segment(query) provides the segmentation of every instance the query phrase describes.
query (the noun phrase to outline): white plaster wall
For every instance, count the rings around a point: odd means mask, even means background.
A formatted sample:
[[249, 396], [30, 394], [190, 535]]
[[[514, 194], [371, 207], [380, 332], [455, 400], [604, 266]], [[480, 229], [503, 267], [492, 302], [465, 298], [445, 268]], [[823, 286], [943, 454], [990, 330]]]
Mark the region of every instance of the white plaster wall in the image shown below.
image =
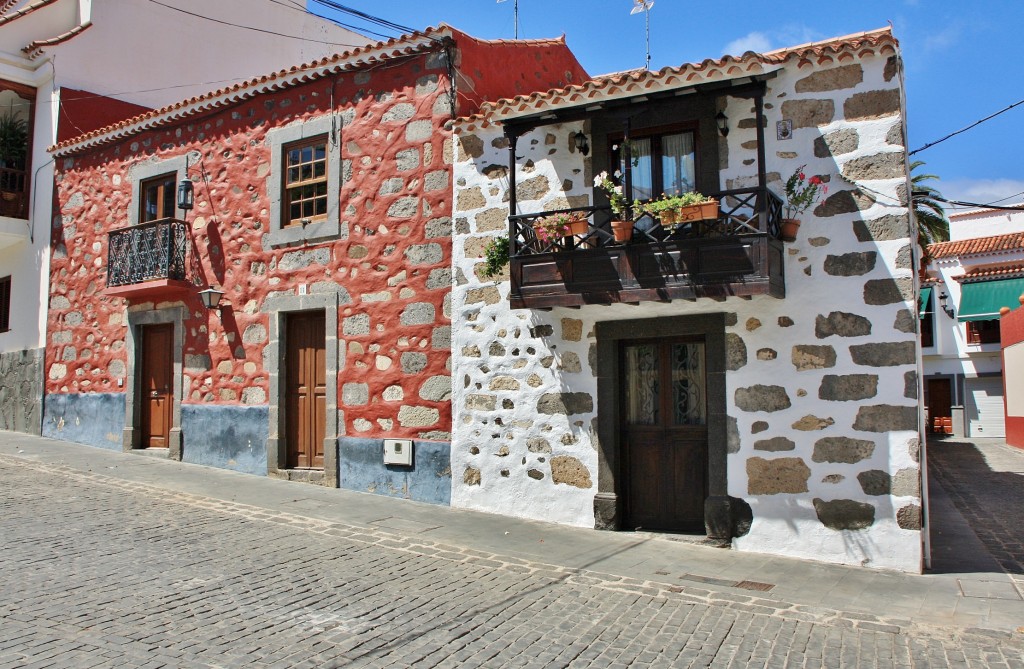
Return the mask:
[[[865, 495], [855, 475], [870, 469], [917, 474], [918, 430], [863, 432], [851, 429], [862, 406], [878, 404], [918, 408], [917, 398], [905, 396], [905, 374], [918, 371], [918, 364], [870, 368], [853, 363], [850, 344], [917, 342], [916, 333], [897, 330], [897, 317], [916, 316], [909, 237], [880, 241], [859, 241], [854, 231], [854, 220], [907, 215], [899, 193], [907, 178], [877, 179], [860, 184], [877, 192], [877, 202], [865, 211], [822, 218], [806, 213], [797, 242], [786, 245], [786, 298], [757, 297], [588, 307], [547, 311], [511, 310], [507, 301], [509, 282], [479, 281], [473, 272], [483, 241], [504, 229], [478, 226], [481, 214], [506, 205], [507, 179], [487, 179], [484, 169], [508, 164], [499, 128], [455, 129], [460, 137], [471, 134], [482, 140], [483, 154], [475, 158], [457, 150], [455, 166], [456, 231], [453, 254], [457, 285], [453, 292], [453, 506], [592, 527], [597, 461], [594, 440], [597, 384], [591, 362], [595, 322], [714, 312], [729, 313], [727, 333], [741, 336], [747, 347], [747, 363], [726, 376], [728, 406], [739, 432], [739, 448], [728, 456], [728, 493], [749, 502], [755, 518], [749, 534], [734, 541], [737, 549], [918, 572], [921, 562], [921, 532], [897, 526], [896, 511], [921, 504], [920, 495]], [[821, 128], [797, 129], [789, 142], [768, 141], [768, 169], [785, 177], [805, 162], [809, 174], [828, 175], [831, 189], [852, 187], [839, 176], [846, 161], [890, 151], [902, 154], [903, 147], [884, 142], [899, 115], [854, 122], [837, 120]], [[520, 138], [518, 148], [519, 182], [544, 174], [553, 187], [570, 178], [573, 188], [567, 195], [590, 194], [591, 164], [568, 149], [568, 137], [579, 125], [547, 126]], [[883, 81], [884, 58], [863, 59], [865, 81], [854, 90], [798, 95], [792, 86], [810, 70], [784, 71], [771, 84], [766, 115], [771, 136], [784, 99], [833, 97], [840, 118], [844, 99], [853, 92], [899, 88], [899, 78]], [[752, 495], [748, 491], [747, 460], [780, 456], [801, 458], [811, 471], [805, 493]], [[852, 499], [875, 506], [875, 522], [868, 530], [829, 530], [816, 518], [813, 499]], [[824, 375], [878, 374], [878, 395], [863, 401], [829, 401], [817, 399]], [[855, 464], [813, 462], [814, 442], [829, 435], [874, 440], [871, 457]], [[728, 168], [721, 170], [722, 187], [755, 184], [756, 166], [743, 166], [756, 152], [741, 145], [754, 139], [754, 131], [736, 128], [728, 137]], [[737, 389], [760, 384], [781, 385], [792, 401], [791, 408], [774, 412], [742, 412], [733, 405]], [[870, 319], [873, 330], [869, 336], [817, 338], [816, 319], [833, 311], [851, 312]], [[574, 415], [539, 416], [536, 403], [545, 392], [584, 393], [596, 398], [594, 410]], [[862, 136], [858, 150], [835, 158], [816, 158], [811, 151], [814, 137], [851, 126]], [[876, 267], [863, 276], [833, 276], [822, 271], [826, 256], [854, 252], [877, 251]], [[585, 489], [552, 482], [547, 465], [553, 455], [576, 457], [590, 473], [591, 485]], [[833, 345], [837, 359], [833, 368], [799, 371], [791, 358], [794, 344]], [[863, 300], [866, 280], [904, 279], [905, 298], [892, 304], [869, 305]], [[754, 450], [755, 441], [783, 435], [795, 442], [794, 450], [777, 453]], [[520, 202], [521, 213], [550, 209], [557, 188], [541, 199]], [[751, 102], [731, 99], [726, 114], [734, 120], [750, 117]], [[803, 431], [792, 425], [808, 415], [825, 419], [823, 429]], [[527, 444], [538, 437], [548, 440], [552, 454], [531, 452]], [[508, 377], [518, 384], [514, 391], [491, 390], [496, 377]], [[557, 368], [568, 353], [580, 357], [579, 372]], [[495, 410], [481, 409], [476, 396], [494, 395]], [[582, 331], [581, 341], [565, 341], [564, 326]], [[550, 326], [551, 335], [531, 336], [529, 327]], [[485, 204], [463, 194], [476, 189], [485, 196]], [[769, 430], [752, 434], [756, 421], [769, 422]], [[494, 343], [506, 352], [500, 356], [488, 353]], [[526, 476], [530, 468], [544, 475], [538, 480]], [[514, 402], [513, 409], [501, 409], [503, 398]], [[530, 173], [521, 171], [532, 160]]]
[[947, 211], [950, 223], [950, 240], [954, 241], [1007, 234], [1024, 231], [1024, 210], [1018, 211], [992, 210], [981, 210], [974, 212], [968, 212], [952, 214]]

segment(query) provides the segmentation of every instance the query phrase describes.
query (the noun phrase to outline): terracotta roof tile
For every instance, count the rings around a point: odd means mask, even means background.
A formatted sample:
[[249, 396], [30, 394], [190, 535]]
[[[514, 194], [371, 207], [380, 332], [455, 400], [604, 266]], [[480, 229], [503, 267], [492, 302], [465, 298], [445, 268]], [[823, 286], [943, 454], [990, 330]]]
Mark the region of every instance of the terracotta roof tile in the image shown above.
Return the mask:
[[[947, 217], [951, 219], [967, 217], [993, 212], [1006, 211], [1003, 209], [992, 209], [983, 207], [962, 211], [947, 213]], [[1017, 208], [1024, 210], [1024, 203], [1014, 205], [1012, 204], [1006, 206]]]
[[749, 50], [739, 57], [729, 55], [714, 59], [651, 71], [643, 68], [597, 76], [581, 84], [484, 103], [478, 113], [457, 120], [470, 131], [478, 123], [483, 126], [492, 121], [540, 112], [560, 107], [569, 107], [602, 99], [630, 96], [665, 88], [674, 88], [706, 82], [759, 74], [770, 68], [795, 60], [801, 65], [842, 59], [849, 56], [879, 53], [895, 53], [899, 43], [891, 33], [890, 27], [777, 50], [761, 54]]
[[1024, 231], [1010, 234], [936, 243], [928, 246], [928, 257], [935, 259], [986, 253], [994, 253], [1004, 251], [1024, 251]]
[[30, 3], [19, 9], [14, 11], [10, 11], [10, 3], [4, 8], [5, 10], [0, 17], [0, 26], [15, 20], [53, 3], [58, 0], [38, 0], [35, 2]]
[[976, 268], [968, 271], [962, 275], [954, 277], [957, 282], [964, 282], [989, 281], [993, 280], [1024, 277], [1024, 262], [994, 267], [989, 266]]

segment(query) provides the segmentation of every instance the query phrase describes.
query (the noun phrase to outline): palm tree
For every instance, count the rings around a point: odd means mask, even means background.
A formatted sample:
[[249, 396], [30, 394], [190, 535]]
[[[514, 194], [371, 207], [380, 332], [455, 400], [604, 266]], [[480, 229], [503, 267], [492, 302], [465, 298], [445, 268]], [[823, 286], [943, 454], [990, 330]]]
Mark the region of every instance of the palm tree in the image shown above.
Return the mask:
[[[912, 190], [911, 198], [916, 219], [918, 223], [918, 242], [925, 251], [925, 261], [927, 257], [927, 248], [930, 244], [949, 240], [949, 223], [941, 202], [941, 193], [933, 187], [922, 182], [933, 179], [938, 180], [938, 176], [930, 174], [911, 174]], [[924, 161], [917, 160], [911, 163], [910, 168], [911, 172], [924, 165]]]

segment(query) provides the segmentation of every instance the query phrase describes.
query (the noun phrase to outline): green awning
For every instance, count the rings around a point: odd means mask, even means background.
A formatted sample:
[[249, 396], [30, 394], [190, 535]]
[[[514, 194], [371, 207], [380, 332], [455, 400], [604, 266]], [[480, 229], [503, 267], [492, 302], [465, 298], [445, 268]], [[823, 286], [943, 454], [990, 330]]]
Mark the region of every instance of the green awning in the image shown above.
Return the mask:
[[924, 318], [928, 311], [932, 289], [931, 287], [923, 287], [920, 289], [919, 302], [919, 318]]
[[999, 309], [1004, 306], [1012, 309], [1020, 305], [1019, 298], [1024, 292], [1024, 278], [1017, 278], [994, 281], [962, 284], [960, 303], [957, 316], [960, 322], [987, 320], [994, 320], [1000, 318]]

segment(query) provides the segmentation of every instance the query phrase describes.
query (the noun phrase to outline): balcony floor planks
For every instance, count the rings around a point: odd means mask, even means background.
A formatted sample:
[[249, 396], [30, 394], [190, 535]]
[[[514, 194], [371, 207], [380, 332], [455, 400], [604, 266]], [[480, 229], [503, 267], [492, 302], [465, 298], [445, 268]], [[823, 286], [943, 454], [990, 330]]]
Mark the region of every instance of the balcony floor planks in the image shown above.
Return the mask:
[[684, 299], [743, 297], [764, 294], [779, 298], [785, 297], [782, 244], [764, 234], [688, 240], [657, 244], [639, 244], [570, 251], [512, 258], [512, 288], [510, 299], [512, 308], [544, 308]]

